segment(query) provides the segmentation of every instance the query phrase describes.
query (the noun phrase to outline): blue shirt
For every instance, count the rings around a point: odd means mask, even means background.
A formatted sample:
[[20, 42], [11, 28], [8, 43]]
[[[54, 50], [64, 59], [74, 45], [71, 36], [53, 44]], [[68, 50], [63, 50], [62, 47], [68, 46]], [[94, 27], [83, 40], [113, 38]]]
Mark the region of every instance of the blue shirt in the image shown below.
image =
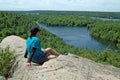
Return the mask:
[[41, 46], [39, 38], [38, 38], [35, 36], [31, 37], [33, 38], [28, 37], [26, 44], [27, 52], [28, 52], [28, 56], [30, 56], [30, 52], [32, 48], [36, 48], [36, 49], [33, 55], [32, 60], [33, 61], [37, 60], [45, 56], [45, 53], [41, 50]]

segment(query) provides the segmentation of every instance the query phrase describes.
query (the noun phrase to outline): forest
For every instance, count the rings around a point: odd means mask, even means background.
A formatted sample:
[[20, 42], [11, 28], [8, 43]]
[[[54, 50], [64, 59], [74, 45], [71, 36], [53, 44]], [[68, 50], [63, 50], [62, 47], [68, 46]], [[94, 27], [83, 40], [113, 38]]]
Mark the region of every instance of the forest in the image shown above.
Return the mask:
[[[77, 48], [71, 45], [66, 44], [62, 39], [40, 27], [36, 24], [36, 20], [40, 19], [39, 20], [39, 22], [45, 23], [49, 25], [65, 25], [77, 27], [82, 26], [88, 27], [91, 31], [91, 35], [107, 40], [115, 42], [118, 46], [119, 47], [120, 40], [120, 36], [118, 35], [120, 31], [120, 22], [114, 22], [110, 21], [110, 22], [105, 21], [105, 22], [100, 20], [92, 19], [88, 17], [82, 17], [74, 15], [42, 15], [28, 14], [9, 12], [0, 12], [0, 41], [7, 36], [12, 35], [16, 35], [21, 37], [25, 39], [27, 39], [28, 36], [29, 38], [29, 31], [32, 26], [36, 26], [40, 28], [41, 30], [41, 34], [39, 37], [41, 41], [42, 47], [44, 48], [49, 47], [53, 48], [59, 52], [60, 53], [70, 53], [87, 58], [100, 63], [112, 65], [118, 67], [120, 67], [120, 51], [119, 49], [114, 51], [112, 50], [108, 50], [108, 49], [101, 51], [94, 50], [84, 49]], [[5, 70], [7, 73], [8, 69], [8, 65], [1, 66], [2, 62], [7, 60], [6, 59], [5, 57], [4, 59], [4, 55], [0, 57], [0, 75], [5, 75]], [[105, 33], [101, 32], [103, 31], [103, 30], [107, 32]], [[0, 52], [0, 56], [2, 53], [3, 52]], [[108, 34], [106, 35], [106, 33], [110, 33]], [[2, 73], [3, 71], [4, 73], [4, 74]], [[5, 68], [4, 70], [2, 69]], [[112, 34], [112, 38], [111, 36]], [[105, 37], [107, 36], [107, 38]], [[11, 56], [10, 58], [12, 58]], [[7, 52], [8, 54], [8, 51]]]

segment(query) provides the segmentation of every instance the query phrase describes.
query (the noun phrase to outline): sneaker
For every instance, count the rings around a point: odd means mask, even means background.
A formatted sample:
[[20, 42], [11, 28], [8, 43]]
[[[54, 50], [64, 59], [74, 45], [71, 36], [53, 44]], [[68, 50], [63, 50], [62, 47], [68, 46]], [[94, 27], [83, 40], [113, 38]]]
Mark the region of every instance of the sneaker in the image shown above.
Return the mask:
[[60, 53], [63, 55], [68, 55], [68, 53]]

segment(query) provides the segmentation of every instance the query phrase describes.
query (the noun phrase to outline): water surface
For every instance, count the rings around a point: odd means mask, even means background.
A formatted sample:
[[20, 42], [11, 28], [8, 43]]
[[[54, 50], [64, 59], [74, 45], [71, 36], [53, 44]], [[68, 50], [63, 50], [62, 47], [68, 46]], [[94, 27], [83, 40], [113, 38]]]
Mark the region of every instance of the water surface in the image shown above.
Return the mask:
[[108, 49], [115, 49], [113, 45], [110, 44], [112, 43], [103, 43], [97, 40], [92, 37], [91, 38], [90, 31], [85, 27], [75, 27], [61, 26], [57, 27], [59, 26], [53, 26], [55, 27], [51, 26], [48, 26], [44, 24], [38, 24], [47, 30], [51, 32], [61, 38], [68, 44], [72, 45], [76, 47], [85, 49], [88, 48], [86, 49], [91, 49], [102, 50], [107, 48]]

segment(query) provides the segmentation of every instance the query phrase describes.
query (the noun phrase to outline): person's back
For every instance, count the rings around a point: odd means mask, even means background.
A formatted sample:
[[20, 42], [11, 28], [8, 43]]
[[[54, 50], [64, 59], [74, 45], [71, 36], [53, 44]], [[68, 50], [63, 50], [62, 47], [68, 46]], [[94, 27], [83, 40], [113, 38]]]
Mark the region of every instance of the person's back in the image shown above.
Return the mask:
[[32, 58], [32, 61], [34, 61], [44, 56], [45, 56], [45, 55], [41, 49], [41, 47], [40, 40], [35, 36], [31, 37], [28, 37], [26, 44], [28, 55], [29, 57], [30, 55], [31, 51], [31, 47], [32, 49], [33, 47], [37, 49], [36, 50]]

